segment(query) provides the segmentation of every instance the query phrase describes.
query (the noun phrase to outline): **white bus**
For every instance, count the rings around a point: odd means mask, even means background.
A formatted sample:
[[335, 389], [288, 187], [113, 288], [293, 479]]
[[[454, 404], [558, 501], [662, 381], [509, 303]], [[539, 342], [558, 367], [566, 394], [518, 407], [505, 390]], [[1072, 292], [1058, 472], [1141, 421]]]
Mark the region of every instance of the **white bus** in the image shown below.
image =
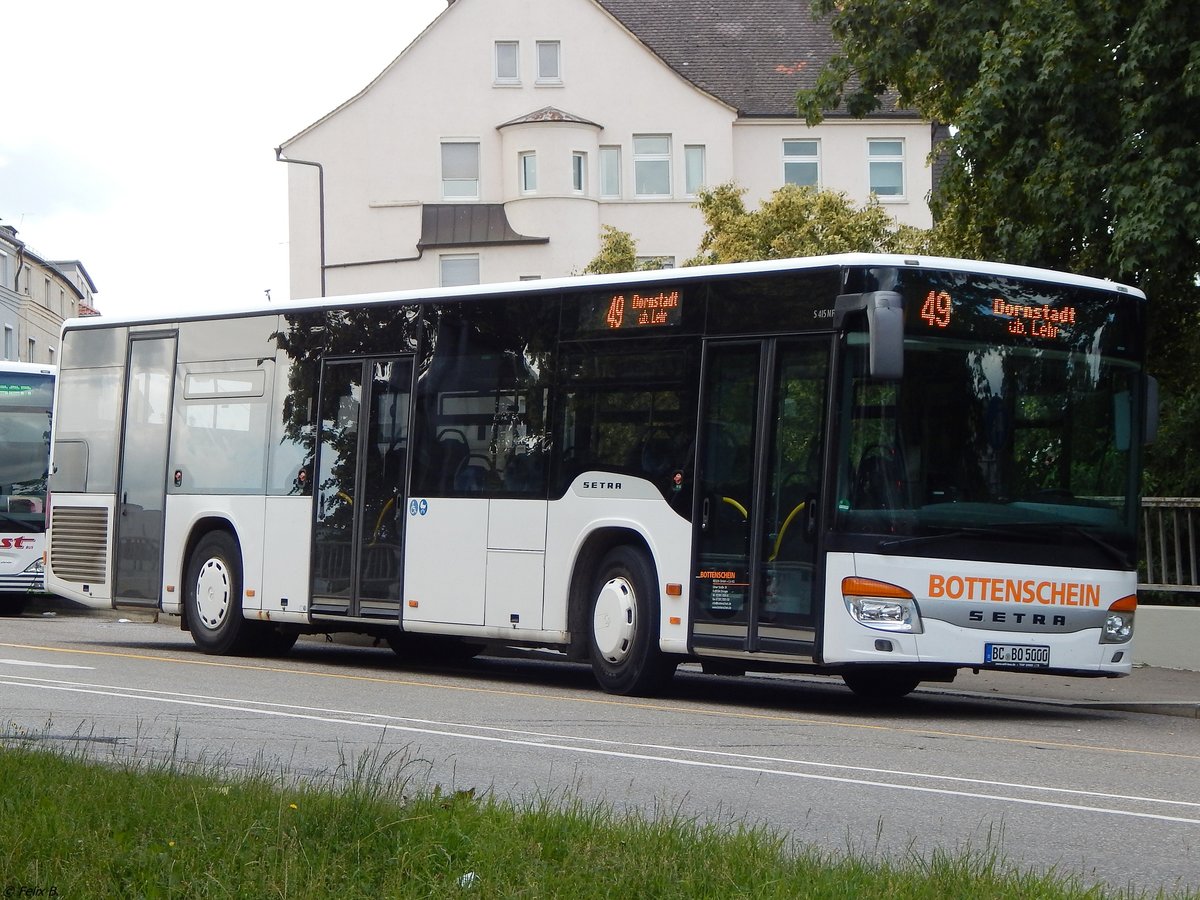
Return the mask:
[[950, 681], [960, 668], [1007, 668], [1081, 676], [1125, 676], [1131, 666], [1141, 445], [1153, 428], [1156, 389], [1143, 372], [1144, 294], [1103, 280], [962, 260], [853, 255], [323, 299], [237, 313], [70, 321], [64, 326], [54, 432], [48, 585], [56, 593], [96, 607], [143, 604], [176, 616], [205, 653], [283, 653], [300, 633], [357, 631], [386, 639], [397, 652], [453, 657], [493, 644], [548, 647], [589, 663], [604, 690], [635, 695], [657, 691], [683, 659], [716, 671], [783, 670], [839, 674], [856, 693], [883, 699], [902, 696], [924, 680]]
[[31, 597], [44, 594], [43, 560], [45, 545], [45, 509], [55, 368], [47, 365], [0, 361], [0, 615], [20, 615]]

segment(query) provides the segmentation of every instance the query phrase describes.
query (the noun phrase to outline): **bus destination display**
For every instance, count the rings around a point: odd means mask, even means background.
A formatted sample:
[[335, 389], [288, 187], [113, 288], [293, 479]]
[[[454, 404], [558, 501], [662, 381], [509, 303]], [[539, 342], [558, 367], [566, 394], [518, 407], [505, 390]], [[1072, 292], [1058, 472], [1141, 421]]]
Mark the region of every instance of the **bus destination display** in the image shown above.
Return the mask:
[[[999, 297], [990, 298], [986, 311], [994, 319], [1003, 324], [1009, 334], [1041, 340], [1052, 341], [1069, 338], [1070, 326], [1076, 323], [1076, 307], [1072, 305], [1053, 306], [1046, 304], [1023, 302], [1011, 302]], [[971, 315], [966, 309], [960, 307], [957, 300], [946, 290], [929, 290], [921, 304], [919, 319], [932, 329], [947, 329], [952, 327], [956, 308], [960, 309], [960, 314]], [[973, 318], [980, 319], [977, 313]]]
[[682, 312], [681, 293], [677, 288], [672, 290], [643, 292], [627, 290], [597, 298], [586, 313], [585, 331], [625, 331], [651, 329], [680, 325]]

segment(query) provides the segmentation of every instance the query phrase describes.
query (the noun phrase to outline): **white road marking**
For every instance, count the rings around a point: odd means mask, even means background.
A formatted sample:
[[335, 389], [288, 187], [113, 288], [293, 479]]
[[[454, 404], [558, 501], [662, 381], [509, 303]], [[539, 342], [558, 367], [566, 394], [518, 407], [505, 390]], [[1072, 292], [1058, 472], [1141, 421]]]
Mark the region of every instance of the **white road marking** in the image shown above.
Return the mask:
[[[970, 799], [978, 799], [1194, 825], [1200, 825], [1200, 819], [964, 790], [881, 781], [869, 778], [796, 771], [773, 766], [788, 765], [950, 782], [960, 782], [995, 788], [1010, 788], [1033, 792], [1073, 794], [1108, 800], [1200, 807], [1200, 803], [1149, 797], [1118, 795], [1033, 785], [1021, 785], [923, 773], [885, 770], [794, 759], [737, 754], [721, 751], [612, 741], [501, 728], [398, 717], [385, 714], [326, 709], [173, 692], [123, 688], [30, 678], [18, 681], [0, 681], [9, 686], [78, 693], [308, 721], [332, 725], [347, 725], [425, 735], [697, 768], [714, 769]], [[612, 748], [621, 747], [662, 752], [642, 753]], [[667, 754], [686, 754], [714, 759], [691, 759]], [[721, 758], [747, 760], [743, 763], [715, 761]], [[746, 764], [769, 762], [772, 766]], [[476, 733], [450, 729], [470, 729]]]
[[17, 666], [62, 669], [87, 670], [94, 670], [95, 667], [64, 664], [56, 664], [14, 659], [0, 659], [0, 664]]

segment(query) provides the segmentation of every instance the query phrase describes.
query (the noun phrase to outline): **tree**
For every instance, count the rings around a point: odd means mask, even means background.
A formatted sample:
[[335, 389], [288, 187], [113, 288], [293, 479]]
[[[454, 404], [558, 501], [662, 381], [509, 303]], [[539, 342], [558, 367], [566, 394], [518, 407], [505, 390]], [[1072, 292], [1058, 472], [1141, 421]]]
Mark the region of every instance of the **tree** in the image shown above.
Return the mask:
[[636, 243], [631, 234], [609, 225], [603, 225], [601, 235], [599, 252], [582, 271], [586, 274], [603, 274], [629, 272], [638, 270]]
[[1200, 483], [1182, 473], [1196, 466], [1174, 456], [1194, 442], [1200, 415], [1180, 417], [1200, 378], [1190, 338], [1198, 322], [1200, 253], [1200, 7], [1191, 0], [1025, 0], [1016, 4], [987, 0], [813, 0], [814, 13], [827, 17], [843, 49], [819, 75], [814, 89], [798, 94], [799, 111], [814, 125], [826, 111], [842, 107], [857, 117], [892, 101], [954, 128], [940, 150], [946, 169], [931, 203], [939, 229], [961, 253], [1016, 263], [1047, 266], [1124, 281], [1142, 288], [1150, 298], [1151, 366], [1163, 383], [1165, 431], [1183, 444], [1156, 447], [1151, 485], [1200, 494]]
[[730, 183], [700, 192], [696, 205], [703, 213], [707, 226], [698, 255], [688, 261], [689, 265], [818, 255], [845, 252], [927, 252], [930, 239], [929, 233], [911, 226], [898, 224], [873, 197], [865, 208], [857, 209], [843, 193], [785, 184], [756, 210], [747, 210], [742, 199], [745, 190]]

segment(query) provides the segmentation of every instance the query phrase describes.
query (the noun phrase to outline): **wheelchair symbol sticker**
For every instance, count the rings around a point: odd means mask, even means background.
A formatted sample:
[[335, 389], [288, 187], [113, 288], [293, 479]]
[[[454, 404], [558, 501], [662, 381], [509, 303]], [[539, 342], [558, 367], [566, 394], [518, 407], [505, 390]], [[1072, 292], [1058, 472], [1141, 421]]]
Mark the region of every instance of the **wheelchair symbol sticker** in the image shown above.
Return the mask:
[[415, 516], [419, 515], [424, 516], [428, 513], [428, 501], [425, 499], [418, 500], [412, 498], [409, 505], [409, 512], [410, 516]]

